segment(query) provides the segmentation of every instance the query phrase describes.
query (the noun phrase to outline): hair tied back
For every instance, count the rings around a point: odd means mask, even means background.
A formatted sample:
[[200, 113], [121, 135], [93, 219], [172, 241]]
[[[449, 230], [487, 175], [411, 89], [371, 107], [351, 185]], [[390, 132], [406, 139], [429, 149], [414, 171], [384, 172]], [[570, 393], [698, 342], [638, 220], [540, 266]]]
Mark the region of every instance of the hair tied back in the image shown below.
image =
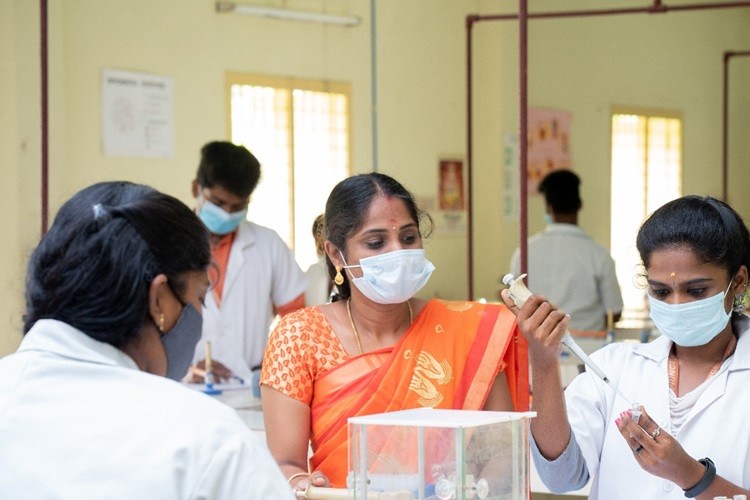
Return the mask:
[[704, 198], [709, 205], [716, 211], [722, 220], [724, 227], [728, 233], [733, 233], [739, 230], [740, 223], [732, 213], [730, 209], [726, 208], [722, 202], [712, 197], [708, 196]]

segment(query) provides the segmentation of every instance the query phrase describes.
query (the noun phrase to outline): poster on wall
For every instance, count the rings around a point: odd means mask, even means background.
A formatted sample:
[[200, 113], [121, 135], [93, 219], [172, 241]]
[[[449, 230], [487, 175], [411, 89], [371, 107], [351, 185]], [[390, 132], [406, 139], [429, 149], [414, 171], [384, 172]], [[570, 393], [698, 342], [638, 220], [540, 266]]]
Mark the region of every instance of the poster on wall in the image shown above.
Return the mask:
[[518, 173], [520, 160], [519, 149], [519, 137], [518, 133], [506, 133], [504, 137], [503, 152], [503, 161], [502, 170], [503, 174], [502, 187], [502, 211], [504, 220], [510, 222], [517, 222], [520, 214], [519, 177]]
[[104, 69], [101, 76], [102, 144], [104, 155], [111, 156], [157, 158], [172, 158], [174, 154], [174, 99], [172, 78], [144, 73], [110, 69]]
[[543, 108], [529, 108], [528, 113], [528, 191], [529, 195], [536, 195], [539, 182], [551, 171], [561, 169], [573, 169], [572, 155], [570, 145], [570, 130], [572, 119], [572, 112]]
[[439, 164], [438, 208], [440, 213], [438, 226], [442, 231], [449, 232], [462, 232], [466, 230], [466, 204], [464, 188], [463, 165], [463, 161], [455, 159], [440, 159]]

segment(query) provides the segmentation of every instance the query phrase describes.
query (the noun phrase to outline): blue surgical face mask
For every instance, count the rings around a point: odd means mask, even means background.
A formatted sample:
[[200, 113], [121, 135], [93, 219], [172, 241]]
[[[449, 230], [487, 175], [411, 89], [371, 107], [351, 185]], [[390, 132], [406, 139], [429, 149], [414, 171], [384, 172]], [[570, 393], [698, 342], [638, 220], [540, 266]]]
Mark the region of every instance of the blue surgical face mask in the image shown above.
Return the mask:
[[726, 291], [705, 299], [679, 304], [668, 304], [648, 295], [650, 307], [650, 316], [660, 333], [671, 340], [679, 346], [692, 347], [705, 345], [718, 335], [726, 326], [729, 321], [731, 314], [726, 312], [724, 302], [729, 286]]
[[224, 235], [234, 231], [245, 218], [247, 213], [247, 206], [244, 210], [230, 213], [205, 199], [198, 213], [199, 217], [210, 232], [217, 235]]
[[347, 265], [342, 255], [345, 264], [343, 267], [347, 269], [360, 267], [362, 271], [362, 276], [356, 278], [350, 273], [352, 282], [362, 294], [374, 302], [382, 304], [392, 304], [404, 302], [414, 296], [427, 282], [435, 267], [426, 257], [423, 249], [409, 249], [394, 251], [360, 259], [360, 265]]
[[202, 332], [202, 315], [190, 304], [185, 304], [175, 325], [160, 338], [167, 356], [167, 372], [166, 377], [175, 380], [180, 381], [188, 371], [193, 358], [195, 347], [200, 339]]

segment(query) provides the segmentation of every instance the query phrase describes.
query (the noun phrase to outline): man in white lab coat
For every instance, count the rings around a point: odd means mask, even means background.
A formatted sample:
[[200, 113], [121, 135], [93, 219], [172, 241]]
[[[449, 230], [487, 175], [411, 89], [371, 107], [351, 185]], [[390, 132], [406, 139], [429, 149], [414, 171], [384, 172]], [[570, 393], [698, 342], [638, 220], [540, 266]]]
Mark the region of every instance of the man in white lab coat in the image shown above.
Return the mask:
[[[203, 367], [206, 341], [211, 341], [214, 375], [220, 380], [235, 376], [249, 382], [253, 370], [259, 369], [267, 341], [271, 323], [277, 314], [284, 315], [304, 306], [307, 280], [290, 250], [275, 231], [246, 220], [250, 197], [260, 179], [260, 163], [245, 147], [226, 142], [217, 141], [206, 144], [201, 151], [201, 161], [192, 187], [197, 213], [210, 232], [213, 261], [216, 267], [213, 291], [206, 297], [202, 338], [196, 347], [194, 360], [199, 368]], [[193, 376], [191, 380], [201, 380], [200, 376]]]
[[[535, 293], [544, 295], [553, 303], [571, 315], [571, 329], [582, 331], [602, 331], [606, 328], [607, 312], [611, 310], [614, 320], [618, 321], [623, 305], [622, 297], [615, 270], [615, 264], [608, 250], [596, 242], [578, 226], [578, 213], [583, 206], [579, 192], [580, 178], [571, 170], [554, 170], [539, 183], [539, 191], [544, 194], [546, 203], [545, 218], [547, 225], [545, 230], [531, 237], [528, 242], [528, 288]], [[520, 250], [516, 249], [511, 259], [510, 270], [515, 277], [520, 274]]]

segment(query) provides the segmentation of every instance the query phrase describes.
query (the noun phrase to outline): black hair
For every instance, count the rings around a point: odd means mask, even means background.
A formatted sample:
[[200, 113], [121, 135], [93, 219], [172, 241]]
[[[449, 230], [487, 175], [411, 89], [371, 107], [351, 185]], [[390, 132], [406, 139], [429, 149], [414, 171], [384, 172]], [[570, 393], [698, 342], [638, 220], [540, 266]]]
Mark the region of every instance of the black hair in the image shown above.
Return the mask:
[[97, 204], [105, 206], [118, 206], [133, 202], [154, 191], [150, 186], [124, 181], [113, 181], [96, 183], [83, 189], [61, 207], [54, 220], [55, 226], [67, 226], [83, 219], [91, 216], [92, 207]]
[[254, 155], [243, 146], [223, 141], [213, 141], [203, 146], [201, 150], [201, 158], [195, 179], [201, 187], [212, 188], [217, 185], [242, 198], [249, 197], [259, 182], [261, 171], [260, 163]]
[[[427, 213], [417, 207], [414, 197], [404, 186], [390, 176], [380, 173], [370, 173], [354, 175], [339, 182], [333, 189], [327, 200], [324, 218], [325, 222], [326, 238], [346, 256], [346, 241], [361, 228], [364, 223], [364, 219], [375, 197], [380, 194], [401, 199], [404, 203], [409, 213], [420, 229], [420, 234], [423, 238], [428, 236], [432, 228], [432, 219]], [[350, 282], [346, 274], [342, 269], [343, 285], [337, 285], [337, 292], [332, 300], [345, 300], [351, 296]], [[326, 262], [330, 278], [335, 277], [336, 271], [331, 261], [327, 257]], [[422, 225], [426, 226], [423, 232]]]
[[636, 245], [644, 267], [648, 269], [653, 252], [670, 247], [689, 246], [701, 262], [713, 264], [725, 269], [729, 280], [737, 273], [743, 264], [750, 269], [750, 236], [746, 225], [738, 213], [725, 203], [712, 197], [688, 195], [669, 202], [654, 211], [642, 225], [636, 239]]
[[135, 338], [148, 317], [148, 294], [151, 281], [159, 274], [166, 274], [169, 286], [179, 295], [185, 288], [183, 272], [206, 270], [211, 257], [207, 230], [194, 213], [179, 200], [146, 186], [124, 182], [105, 182], [88, 187], [77, 193], [61, 207], [52, 226], [29, 258], [26, 285], [26, 311], [24, 317], [24, 334], [40, 319], [55, 319], [75, 327], [96, 340], [110, 344], [120, 349]]
[[314, 220], [312, 226], [312, 233], [314, 240], [317, 254], [325, 253], [324, 252], [323, 244], [325, 240], [325, 215], [320, 213]]
[[555, 170], [546, 175], [539, 184], [538, 191], [544, 194], [546, 202], [551, 206], [554, 213], [559, 214], [573, 214], [580, 210], [582, 205], [579, 192], [580, 180], [577, 174], [569, 170]]

